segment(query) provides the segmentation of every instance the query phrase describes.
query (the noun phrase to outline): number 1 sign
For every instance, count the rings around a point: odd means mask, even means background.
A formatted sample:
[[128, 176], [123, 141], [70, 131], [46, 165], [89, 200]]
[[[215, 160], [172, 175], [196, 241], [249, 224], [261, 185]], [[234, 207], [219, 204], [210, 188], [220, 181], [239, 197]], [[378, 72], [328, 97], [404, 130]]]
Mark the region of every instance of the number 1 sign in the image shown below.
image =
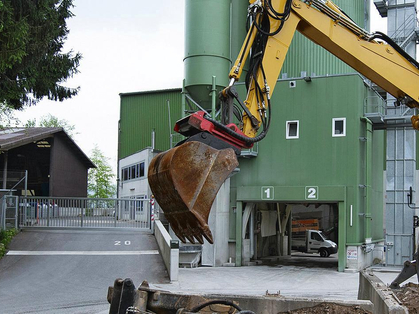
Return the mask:
[[270, 186], [265, 186], [261, 188], [261, 199], [264, 200], [273, 200], [274, 198], [274, 187]]

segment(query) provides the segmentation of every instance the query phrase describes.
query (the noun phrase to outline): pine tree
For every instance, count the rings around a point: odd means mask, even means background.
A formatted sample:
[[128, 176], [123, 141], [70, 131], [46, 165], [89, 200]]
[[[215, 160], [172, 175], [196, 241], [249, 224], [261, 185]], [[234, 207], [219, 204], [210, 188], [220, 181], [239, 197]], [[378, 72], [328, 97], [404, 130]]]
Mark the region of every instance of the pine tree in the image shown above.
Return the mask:
[[60, 84], [74, 75], [77, 71], [81, 57], [79, 53], [73, 55], [72, 51], [65, 53], [61, 52], [69, 31], [66, 24], [66, 20], [74, 15], [70, 10], [73, 6], [73, 0], [0, 0], [0, 103], [15, 109], [20, 109], [26, 106], [35, 104], [41, 99], [45, 97], [52, 100], [64, 100], [78, 94], [79, 88], [69, 88]]

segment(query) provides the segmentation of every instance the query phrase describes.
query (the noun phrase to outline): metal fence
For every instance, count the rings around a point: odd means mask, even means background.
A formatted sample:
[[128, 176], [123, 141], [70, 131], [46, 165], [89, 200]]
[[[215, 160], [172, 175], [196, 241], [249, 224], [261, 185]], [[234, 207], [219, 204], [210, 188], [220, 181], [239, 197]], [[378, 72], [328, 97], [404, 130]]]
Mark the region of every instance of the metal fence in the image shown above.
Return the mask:
[[4, 195], [0, 200], [0, 229], [4, 229], [4, 230], [13, 228], [17, 229], [18, 227], [18, 197], [16, 196], [8, 195]]
[[148, 199], [107, 199], [85, 198], [67, 198], [63, 197], [59, 198], [33, 197], [20, 197], [18, 207], [20, 227], [81, 227], [96, 228], [117, 227], [130, 228], [151, 229], [154, 218], [151, 212], [150, 203]]

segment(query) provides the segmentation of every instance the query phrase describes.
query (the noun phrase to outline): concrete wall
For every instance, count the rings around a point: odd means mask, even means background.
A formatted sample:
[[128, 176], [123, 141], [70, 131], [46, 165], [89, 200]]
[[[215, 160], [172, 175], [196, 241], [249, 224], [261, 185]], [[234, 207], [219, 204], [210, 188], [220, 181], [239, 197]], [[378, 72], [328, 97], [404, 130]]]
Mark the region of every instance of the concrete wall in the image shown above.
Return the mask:
[[370, 300], [374, 305], [374, 314], [404, 314], [409, 312], [405, 307], [400, 305], [391, 289], [386, 286], [381, 280], [372, 273], [364, 270], [359, 273], [359, 289], [358, 300]]
[[213, 235], [214, 244], [210, 244], [205, 241], [202, 254], [202, 265], [213, 266], [223, 266], [223, 264], [228, 262], [230, 255], [228, 243], [229, 237], [229, 214], [230, 192], [230, 179], [227, 179], [221, 187], [213, 204], [209, 217], [208, 224]]
[[364, 245], [358, 246], [347, 246], [346, 249], [347, 259], [347, 263], [345, 271], [359, 271], [369, 266], [377, 264], [381, 264], [385, 263], [384, 241], [380, 242]]
[[157, 242], [160, 254], [163, 259], [171, 281], [178, 281], [179, 263], [179, 248], [171, 248], [171, 241], [172, 239], [169, 234], [160, 221], [161, 220], [155, 220], [155, 230], [154, 234]]

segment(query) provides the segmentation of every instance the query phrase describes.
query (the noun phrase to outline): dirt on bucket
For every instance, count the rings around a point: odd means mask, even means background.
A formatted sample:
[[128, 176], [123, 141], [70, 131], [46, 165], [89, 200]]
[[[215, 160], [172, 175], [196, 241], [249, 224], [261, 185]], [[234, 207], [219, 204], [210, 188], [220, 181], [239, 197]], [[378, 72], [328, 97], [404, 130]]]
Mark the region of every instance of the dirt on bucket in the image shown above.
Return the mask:
[[395, 294], [403, 306], [407, 307], [409, 311], [409, 314], [412, 314], [419, 313], [419, 286], [418, 284], [410, 283], [405, 284], [407, 285], [402, 286], [400, 290], [395, 290]]
[[297, 309], [279, 313], [280, 314], [372, 314], [371, 312], [364, 310], [358, 305], [347, 306], [333, 303], [321, 303], [316, 306], [308, 308]]

